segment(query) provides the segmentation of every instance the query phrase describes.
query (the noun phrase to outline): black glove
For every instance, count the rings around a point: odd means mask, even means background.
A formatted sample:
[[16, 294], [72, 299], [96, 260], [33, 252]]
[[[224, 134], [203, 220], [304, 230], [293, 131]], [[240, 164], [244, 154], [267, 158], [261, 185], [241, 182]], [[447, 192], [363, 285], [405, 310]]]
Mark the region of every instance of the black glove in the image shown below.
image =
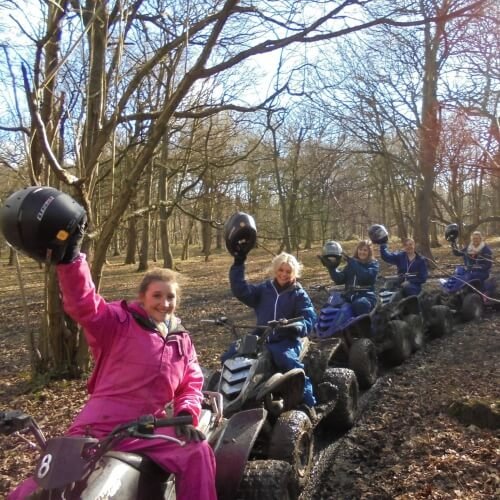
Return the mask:
[[330, 258], [326, 256], [322, 256], [318, 255], [319, 260], [320, 260], [324, 267], [326, 267], [329, 271], [337, 268], [340, 263], [340, 258], [336, 257], [334, 257]]
[[288, 326], [278, 327], [276, 330], [276, 335], [281, 339], [289, 339], [294, 340], [300, 337], [302, 329], [300, 325], [295, 323]]
[[189, 424], [187, 425], [179, 425], [175, 426], [176, 436], [180, 438], [184, 438], [186, 442], [190, 442], [194, 441], [196, 442], [200, 442], [206, 439], [205, 434], [193, 425]]
[[353, 258], [348, 255], [344, 252], [343, 251], [342, 256], [346, 261], [348, 264]]
[[245, 263], [247, 256], [247, 254], [242, 252], [239, 252], [234, 254], [234, 264], [237, 265], [242, 265]]
[[379, 240], [376, 242], [380, 245], [386, 245], [388, 242], [388, 236], [385, 236], [383, 237]]
[[59, 262], [59, 263], [63, 264], [67, 264], [72, 262], [79, 256], [81, 247], [85, 233], [86, 228], [87, 224], [87, 217], [88, 216], [84, 215], [81, 220], [79, 224], [73, 234], [69, 238], [66, 247], [65, 252]]

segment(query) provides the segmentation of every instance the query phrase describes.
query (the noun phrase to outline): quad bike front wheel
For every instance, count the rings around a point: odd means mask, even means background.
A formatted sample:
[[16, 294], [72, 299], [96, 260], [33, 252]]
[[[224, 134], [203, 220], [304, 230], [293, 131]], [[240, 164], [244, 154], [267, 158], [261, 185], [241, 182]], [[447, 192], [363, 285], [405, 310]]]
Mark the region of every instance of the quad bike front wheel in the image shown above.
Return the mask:
[[460, 309], [460, 314], [462, 321], [466, 322], [474, 320], [479, 320], [482, 316], [484, 312], [484, 305], [482, 299], [478, 294], [474, 293], [467, 293], [463, 299], [461, 308]]
[[327, 430], [332, 430], [338, 432], [344, 432], [350, 429], [354, 424], [358, 410], [359, 389], [356, 376], [353, 370], [345, 368], [328, 368], [325, 372], [323, 378], [323, 383], [329, 383], [337, 387], [338, 391], [338, 398], [333, 410], [327, 415], [323, 416], [322, 425]]
[[399, 320], [393, 320], [388, 323], [388, 335], [390, 343], [390, 348], [384, 353], [385, 357], [389, 364], [396, 366], [404, 362], [411, 354], [412, 349], [410, 340], [411, 334], [409, 327], [405, 321]]
[[254, 460], [247, 463], [236, 497], [239, 500], [295, 500], [297, 496], [294, 490], [292, 468], [290, 464], [284, 461], [278, 460]]
[[436, 338], [445, 335], [450, 335], [453, 331], [454, 320], [453, 319], [453, 314], [450, 308], [445, 305], [433, 305], [429, 315], [430, 317], [428, 323], [428, 332], [431, 338]]
[[419, 350], [423, 347], [425, 341], [424, 338], [424, 330], [422, 317], [418, 314], [409, 314], [403, 318], [405, 322], [410, 328], [410, 337], [411, 351], [415, 352]]
[[358, 383], [360, 389], [368, 389], [374, 384], [378, 377], [378, 359], [375, 344], [369, 339], [365, 338], [361, 338], [355, 340], [351, 346], [349, 353], [348, 365], [350, 369], [354, 371], [356, 375]]
[[268, 452], [268, 458], [287, 462], [292, 466], [293, 480], [297, 494], [305, 485], [313, 465], [313, 451], [314, 443], [312, 422], [304, 412], [296, 410], [291, 410], [280, 415], [273, 427]]

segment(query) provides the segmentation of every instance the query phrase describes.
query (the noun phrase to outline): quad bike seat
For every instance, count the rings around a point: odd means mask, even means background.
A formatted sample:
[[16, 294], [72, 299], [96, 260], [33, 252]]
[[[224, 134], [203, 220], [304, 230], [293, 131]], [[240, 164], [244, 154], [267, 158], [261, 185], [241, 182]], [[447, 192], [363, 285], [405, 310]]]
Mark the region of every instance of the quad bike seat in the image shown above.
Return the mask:
[[121, 461], [152, 478], [156, 481], [163, 482], [167, 480], [170, 475], [166, 470], [161, 467], [149, 458], [135, 453], [116, 451], [109, 451], [104, 456], [113, 458], [117, 460]]

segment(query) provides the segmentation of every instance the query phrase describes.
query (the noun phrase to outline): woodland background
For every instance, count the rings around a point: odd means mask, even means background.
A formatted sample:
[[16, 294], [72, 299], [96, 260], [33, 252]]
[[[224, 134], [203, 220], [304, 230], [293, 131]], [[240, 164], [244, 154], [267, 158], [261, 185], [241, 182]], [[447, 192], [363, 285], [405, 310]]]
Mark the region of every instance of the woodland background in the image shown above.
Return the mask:
[[[430, 258], [446, 223], [458, 222], [464, 242], [476, 227], [491, 236], [500, 233], [499, 83], [500, 79], [499, 4], [493, 0], [300, 1], [72, 0], [5, 0], [0, 7], [0, 195], [2, 200], [24, 185], [51, 185], [72, 194], [86, 209], [90, 220], [86, 245], [97, 287], [107, 260], [113, 257], [144, 271], [153, 259], [165, 268], [199, 253], [208, 261], [214, 252], [223, 248], [222, 223], [235, 209], [251, 213], [257, 221], [260, 246], [272, 252], [307, 250], [329, 239], [362, 239], [371, 223], [385, 223], [393, 237], [414, 236], [420, 251]], [[79, 376], [89, 368], [88, 352], [77, 328], [62, 312], [53, 268], [48, 268], [39, 335], [30, 340], [32, 373]], [[10, 252], [10, 264], [15, 268], [16, 256]], [[2, 256], [10, 251], [2, 240]]]

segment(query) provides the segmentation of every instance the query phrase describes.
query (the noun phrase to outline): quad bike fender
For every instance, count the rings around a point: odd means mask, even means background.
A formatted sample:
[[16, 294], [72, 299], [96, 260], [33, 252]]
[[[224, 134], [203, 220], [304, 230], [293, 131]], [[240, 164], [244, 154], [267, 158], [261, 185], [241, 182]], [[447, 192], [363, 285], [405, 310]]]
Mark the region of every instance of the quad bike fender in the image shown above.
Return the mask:
[[275, 373], [261, 386], [257, 394], [256, 399], [258, 401], [264, 400], [267, 394], [274, 393], [278, 393], [282, 395], [285, 403], [285, 411], [289, 410], [298, 406], [302, 401], [305, 382], [305, 373], [303, 369], [299, 368], [294, 368], [285, 373]]
[[262, 408], [254, 408], [256, 409], [245, 410], [235, 414], [227, 421], [224, 429], [218, 441], [214, 447], [214, 452], [216, 460], [216, 487], [219, 500], [228, 500], [236, 498], [236, 494], [240, 484], [247, 462], [256, 439], [262, 428], [267, 418], [267, 411]]
[[401, 316], [406, 316], [410, 314], [420, 314], [420, 309], [418, 297], [414, 295], [413, 296], [409, 296], [401, 300], [398, 304], [397, 309]]
[[353, 342], [355, 338], [362, 338], [371, 336], [371, 318], [370, 314], [362, 314], [352, 319], [348, 324], [345, 329], [343, 336], [349, 348]]

